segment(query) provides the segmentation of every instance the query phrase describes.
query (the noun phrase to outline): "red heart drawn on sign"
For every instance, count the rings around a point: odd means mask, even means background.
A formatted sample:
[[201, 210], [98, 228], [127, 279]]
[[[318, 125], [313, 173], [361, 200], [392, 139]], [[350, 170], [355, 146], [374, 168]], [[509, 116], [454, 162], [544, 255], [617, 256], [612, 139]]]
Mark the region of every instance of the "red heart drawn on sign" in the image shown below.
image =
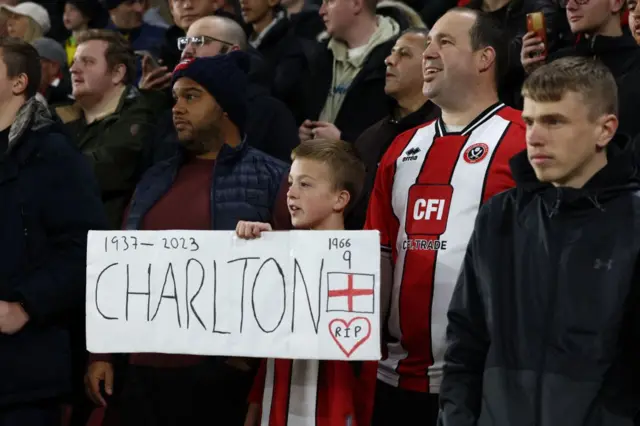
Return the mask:
[[[371, 327], [370, 320], [365, 317], [354, 317], [348, 322], [343, 319], [337, 318], [329, 322], [329, 329], [331, 336], [343, 353], [349, 358], [361, 345], [367, 341], [371, 334]], [[357, 323], [361, 323], [361, 331], [356, 334]], [[340, 325], [344, 325], [342, 329], [336, 328]], [[366, 334], [362, 333], [363, 329], [366, 329]], [[347, 335], [351, 330], [351, 336]]]

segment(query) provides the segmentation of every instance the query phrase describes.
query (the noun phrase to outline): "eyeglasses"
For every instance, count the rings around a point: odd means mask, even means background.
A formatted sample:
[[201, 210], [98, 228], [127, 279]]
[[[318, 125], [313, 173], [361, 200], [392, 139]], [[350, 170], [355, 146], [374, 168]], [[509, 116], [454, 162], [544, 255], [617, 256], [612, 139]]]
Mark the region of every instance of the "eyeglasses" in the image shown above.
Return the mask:
[[233, 46], [233, 43], [229, 43], [229, 42], [212, 37], [201, 35], [203, 36], [183, 37], [178, 38], [177, 42], [177, 46], [180, 51], [182, 51], [190, 44], [194, 45], [197, 48], [215, 41], [220, 43], [224, 45]]

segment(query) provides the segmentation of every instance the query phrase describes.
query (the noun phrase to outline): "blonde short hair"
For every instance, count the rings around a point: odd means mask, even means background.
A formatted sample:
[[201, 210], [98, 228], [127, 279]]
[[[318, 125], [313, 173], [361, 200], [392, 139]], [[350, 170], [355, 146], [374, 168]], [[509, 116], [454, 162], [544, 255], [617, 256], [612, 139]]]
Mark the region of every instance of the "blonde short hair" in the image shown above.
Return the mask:
[[319, 139], [312, 139], [301, 143], [292, 151], [291, 158], [294, 162], [297, 159], [306, 159], [313, 160], [325, 163], [329, 167], [332, 181], [336, 189], [345, 190], [350, 193], [350, 201], [348, 207], [355, 203], [362, 191], [366, 172], [364, 163], [363, 163], [352, 144], [341, 140]]
[[526, 80], [522, 88], [522, 96], [538, 102], [559, 102], [567, 92], [579, 93], [589, 109], [590, 117], [596, 117], [606, 114], [618, 115], [618, 91], [616, 82], [610, 70], [597, 59], [580, 57], [565, 57], [542, 66], [534, 71]]

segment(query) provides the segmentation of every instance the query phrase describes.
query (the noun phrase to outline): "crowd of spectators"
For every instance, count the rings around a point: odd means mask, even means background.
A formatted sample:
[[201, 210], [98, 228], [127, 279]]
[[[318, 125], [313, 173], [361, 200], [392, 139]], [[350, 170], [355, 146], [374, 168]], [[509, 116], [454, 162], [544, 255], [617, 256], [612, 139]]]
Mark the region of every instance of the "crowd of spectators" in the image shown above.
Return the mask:
[[[366, 169], [363, 188], [345, 215], [345, 229], [363, 230], [378, 168], [393, 141], [406, 131], [438, 118], [445, 107], [423, 91], [425, 61], [430, 30], [447, 11], [461, 6], [481, 13], [501, 26], [506, 49], [495, 60], [495, 78], [462, 81], [455, 92], [460, 99], [477, 90], [473, 85], [497, 82], [497, 101], [517, 111], [523, 108], [521, 89], [526, 77], [542, 65], [569, 56], [596, 57], [610, 70], [618, 87], [620, 132], [633, 138], [640, 133], [640, 120], [633, 115], [640, 110], [640, 5], [634, 0], [259, 0], [0, 0], [0, 48], [5, 56], [15, 46], [5, 40], [19, 39], [34, 47], [39, 57], [39, 82], [29, 82], [27, 105], [43, 124], [35, 129], [52, 141], [51, 151], [42, 154], [56, 164], [57, 155], [79, 159], [58, 146], [61, 133], [67, 136], [88, 161], [90, 169], [75, 165], [51, 177], [35, 166], [26, 185], [39, 186], [50, 210], [76, 202], [86, 207], [82, 214], [43, 219], [66, 237], [56, 249], [73, 251], [76, 234], [88, 229], [124, 229], [135, 230], [194, 229], [232, 230], [239, 220], [270, 222], [278, 229], [292, 229], [286, 204], [287, 178], [293, 148], [314, 139], [347, 141], [355, 147]], [[145, 424], [145, 418], [130, 413], [156, 409], [155, 418], [190, 424], [175, 413], [235, 410], [244, 416], [246, 400], [257, 365], [247, 360], [206, 364], [198, 357], [160, 355], [90, 356], [84, 351], [82, 320], [70, 299], [64, 299], [54, 313], [72, 317], [69, 328], [72, 368], [67, 372], [60, 335], [54, 333], [26, 338], [14, 347], [0, 333], [0, 426], [29, 425], [2, 420], [2, 404], [27, 403], [44, 398], [65, 398], [65, 423], [78, 426], [103, 422], [101, 411], [115, 392], [126, 396], [126, 402], [104, 419], [104, 424]], [[12, 377], [26, 386], [5, 386], [5, 371], [31, 367], [18, 365], [18, 361], [44, 365], [59, 375], [42, 376], [42, 367]], [[547, 37], [528, 31], [527, 14], [543, 12]], [[49, 308], [27, 302], [30, 316], [49, 319]], [[199, 392], [210, 392], [199, 401], [182, 391], [197, 381]], [[173, 373], [174, 366], [198, 366], [182, 377]], [[162, 369], [162, 375], [149, 379], [148, 368]], [[198, 156], [194, 159], [183, 151], [186, 142]], [[48, 359], [33, 358], [33, 352], [54, 354]], [[87, 182], [92, 188], [76, 189], [73, 182]], [[225, 384], [214, 392], [207, 387], [212, 382]], [[36, 136], [25, 139], [24, 146], [34, 145]], [[1, 263], [21, 263], [10, 256]], [[2, 140], [13, 141], [13, 129]], [[471, 33], [472, 48], [478, 36]]]

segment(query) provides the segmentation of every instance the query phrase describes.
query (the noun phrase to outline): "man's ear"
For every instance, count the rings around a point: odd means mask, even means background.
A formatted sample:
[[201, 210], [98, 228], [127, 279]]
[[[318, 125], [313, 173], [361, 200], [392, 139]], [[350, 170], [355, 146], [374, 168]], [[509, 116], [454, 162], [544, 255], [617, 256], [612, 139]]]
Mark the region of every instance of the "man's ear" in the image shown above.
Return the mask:
[[613, 114], [608, 114], [601, 117], [599, 121], [597, 140], [596, 149], [599, 151], [603, 150], [609, 143], [613, 138], [618, 128], [618, 118]]
[[22, 73], [13, 79], [12, 86], [12, 94], [16, 96], [23, 95], [26, 91], [29, 83], [28, 76], [24, 73]]
[[366, 3], [365, 5], [366, 0], [348, 0], [350, 1], [352, 6], [355, 10], [356, 14], [360, 14], [366, 7]]
[[495, 50], [491, 47], [486, 47], [481, 49], [479, 53], [478, 62], [478, 70], [482, 73], [487, 71], [495, 64], [496, 60], [496, 54]]
[[341, 190], [338, 194], [334, 205], [334, 210], [339, 212], [344, 211], [349, 203], [351, 197], [349, 192], [345, 190]]
[[618, 14], [624, 12], [624, 11], [626, 4], [626, 0], [610, 0], [611, 2], [611, 9], [613, 14]]
[[112, 83], [116, 85], [122, 83], [124, 80], [127, 73], [127, 69], [126, 65], [122, 64], [117, 64], [114, 68], [112, 72]]

